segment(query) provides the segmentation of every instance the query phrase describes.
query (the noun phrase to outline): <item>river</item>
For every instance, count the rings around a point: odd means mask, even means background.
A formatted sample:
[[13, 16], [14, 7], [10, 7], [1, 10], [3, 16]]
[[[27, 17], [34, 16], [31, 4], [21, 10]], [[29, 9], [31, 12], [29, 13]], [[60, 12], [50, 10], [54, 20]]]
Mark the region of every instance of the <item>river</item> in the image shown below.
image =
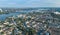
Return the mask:
[[21, 12], [13, 12], [15, 13], [4, 14], [0, 14], [0, 20], [5, 20], [7, 18], [5, 17], [15, 16], [21, 14]]

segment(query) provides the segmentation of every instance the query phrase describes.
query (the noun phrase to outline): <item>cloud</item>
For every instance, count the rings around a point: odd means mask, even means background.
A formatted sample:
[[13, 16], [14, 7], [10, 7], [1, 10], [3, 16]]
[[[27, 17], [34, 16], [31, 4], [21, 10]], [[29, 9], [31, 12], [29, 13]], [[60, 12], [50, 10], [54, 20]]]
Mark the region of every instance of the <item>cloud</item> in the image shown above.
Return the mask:
[[60, 7], [60, 0], [0, 0], [0, 7]]

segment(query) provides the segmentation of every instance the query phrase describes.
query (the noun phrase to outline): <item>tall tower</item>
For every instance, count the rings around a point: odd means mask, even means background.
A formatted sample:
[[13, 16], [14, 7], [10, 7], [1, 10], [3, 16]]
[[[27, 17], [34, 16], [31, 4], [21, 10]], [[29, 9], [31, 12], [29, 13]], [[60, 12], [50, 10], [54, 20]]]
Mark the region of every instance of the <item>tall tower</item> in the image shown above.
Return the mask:
[[3, 12], [2, 8], [1, 10], [0, 8], [0, 12]]

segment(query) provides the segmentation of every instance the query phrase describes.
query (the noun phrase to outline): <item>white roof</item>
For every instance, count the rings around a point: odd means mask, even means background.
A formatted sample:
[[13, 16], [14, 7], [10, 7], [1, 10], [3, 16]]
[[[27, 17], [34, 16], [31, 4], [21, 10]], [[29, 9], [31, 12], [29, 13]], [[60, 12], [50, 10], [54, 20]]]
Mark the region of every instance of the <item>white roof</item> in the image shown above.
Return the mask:
[[54, 14], [60, 14], [60, 12], [54, 12]]

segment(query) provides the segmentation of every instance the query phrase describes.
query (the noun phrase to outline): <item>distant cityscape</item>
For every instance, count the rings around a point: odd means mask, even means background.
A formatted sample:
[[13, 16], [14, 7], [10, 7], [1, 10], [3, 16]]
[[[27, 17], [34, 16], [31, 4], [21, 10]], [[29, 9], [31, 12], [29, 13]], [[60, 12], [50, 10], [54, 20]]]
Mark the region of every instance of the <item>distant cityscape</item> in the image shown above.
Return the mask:
[[0, 35], [60, 35], [60, 8], [54, 8], [50, 7], [52, 8], [46, 7], [47, 8], [42, 7], [40, 8], [0, 8]]

